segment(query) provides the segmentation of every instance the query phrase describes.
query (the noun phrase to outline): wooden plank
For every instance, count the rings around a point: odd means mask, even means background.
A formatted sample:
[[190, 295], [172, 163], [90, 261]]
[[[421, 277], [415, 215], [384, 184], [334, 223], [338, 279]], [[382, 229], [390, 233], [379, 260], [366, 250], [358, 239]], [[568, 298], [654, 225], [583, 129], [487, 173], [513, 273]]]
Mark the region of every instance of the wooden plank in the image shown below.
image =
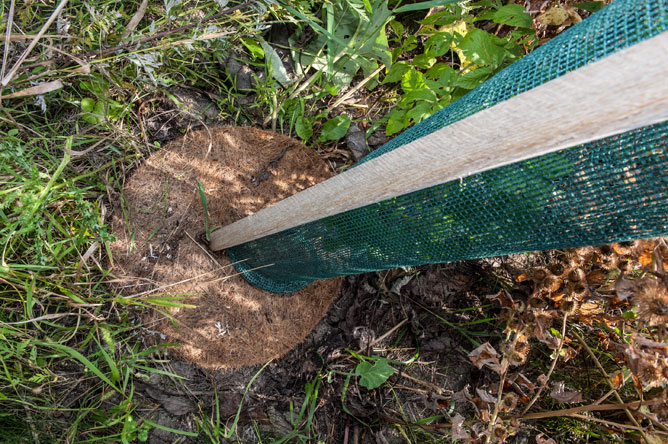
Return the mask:
[[329, 216], [491, 169], [663, 121], [668, 119], [668, 31], [525, 92], [351, 169], [212, 233], [210, 246], [214, 250], [220, 250]]

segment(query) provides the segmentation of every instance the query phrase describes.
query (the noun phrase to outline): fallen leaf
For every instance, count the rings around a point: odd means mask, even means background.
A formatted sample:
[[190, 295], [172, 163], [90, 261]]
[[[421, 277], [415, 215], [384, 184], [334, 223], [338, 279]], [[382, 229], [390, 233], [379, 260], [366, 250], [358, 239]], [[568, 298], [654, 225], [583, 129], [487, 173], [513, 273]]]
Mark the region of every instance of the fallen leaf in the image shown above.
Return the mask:
[[524, 387], [529, 390], [533, 392], [536, 388], [535, 384], [534, 384], [526, 377], [522, 374], [520, 373], [515, 376], [515, 382], [519, 385]]
[[638, 262], [644, 267], [650, 265], [652, 261], [652, 252], [651, 250], [647, 250], [642, 252], [642, 253], [638, 258]]
[[1, 96], [6, 99], [38, 95], [43, 94], [61, 89], [64, 86], [60, 80], [54, 80], [56, 81], [47, 82], [42, 84], [27, 88], [21, 90], [4, 96]]
[[496, 351], [488, 342], [486, 342], [471, 352], [468, 356], [471, 361], [478, 369], [482, 369], [483, 365], [498, 373], [502, 372], [499, 360], [500, 355]]
[[551, 7], [537, 17], [537, 21], [544, 25], [549, 26], [559, 26], [563, 24], [569, 17], [568, 11], [562, 6], [560, 4], [556, 4]]
[[514, 302], [509, 292], [505, 290], [501, 290], [499, 293], [492, 295], [487, 295], [487, 299], [500, 301], [499, 302], [502, 308], [511, 308], [514, 306]]
[[460, 414], [456, 414], [452, 419], [452, 441], [461, 440], [467, 440], [471, 438], [470, 433], [463, 427], [464, 417]]
[[611, 377], [611, 381], [615, 387], [615, 388], [619, 388], [623, 385], [624, 379], [624, 375], [621, 371]]
[[486, 391], [486, 390], [480, 388], [476, 388], [476, 392], [480, 398], [481, 399], [485, 402], [493, 404], [495, 404], [497, 399]]
[[537, 435], [535, 439], [537, 444], [556, 444], [556, 442], [554, 439], [546, 437], [545, 436], [545, 435], [541, 433]]
[[583, 400], [582, 394], [579, 392], [567, 390], [563, 382], [556, 382], [549, 396], [559, 402], [566, 403], [575, 403], [582, 402]]

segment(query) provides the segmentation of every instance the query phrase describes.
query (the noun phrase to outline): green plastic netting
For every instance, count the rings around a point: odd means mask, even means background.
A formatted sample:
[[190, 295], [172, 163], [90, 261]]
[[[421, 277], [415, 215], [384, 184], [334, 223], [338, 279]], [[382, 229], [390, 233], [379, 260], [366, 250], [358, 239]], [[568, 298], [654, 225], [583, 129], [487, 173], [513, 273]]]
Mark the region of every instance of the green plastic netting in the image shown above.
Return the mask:
[[[313, 280], [391, 268], [470, 259], [529, 251], [590, 245], [664, 235], [668, 232], [668, 121], [470, 176], [325, 218], [228, 249], [228, 255], [249, 282], [268, 291], [280, 293], [296, 291]], [[505, 69], [470, 93], [389, 142], [362, 160], [367, 161], [589, 63], [668, 30], [668, 5], [665, 1], [618, 0]]]

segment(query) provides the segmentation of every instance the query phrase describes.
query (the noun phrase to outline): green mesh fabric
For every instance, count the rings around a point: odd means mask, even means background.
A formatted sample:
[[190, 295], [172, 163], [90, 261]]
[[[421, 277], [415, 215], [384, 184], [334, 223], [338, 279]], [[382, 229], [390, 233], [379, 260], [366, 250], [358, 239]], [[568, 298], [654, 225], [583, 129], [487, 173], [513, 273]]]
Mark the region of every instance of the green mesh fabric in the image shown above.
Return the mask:
[[[668, 234], [668, 121], [658, 124], [470, 176], [332, 216], [228, 249], [228, 255], [249, 282], [266, 290], [279, 293], [296, 291], [313, 280], [391, 268], [478, 258], [529, 251], [590, 245]], [[397, 137], [362, 160], [367, 161], [509, 98], [668, 29], [668, 15], [665, 1], [618, 0], [507, 68], [464, 97]]]

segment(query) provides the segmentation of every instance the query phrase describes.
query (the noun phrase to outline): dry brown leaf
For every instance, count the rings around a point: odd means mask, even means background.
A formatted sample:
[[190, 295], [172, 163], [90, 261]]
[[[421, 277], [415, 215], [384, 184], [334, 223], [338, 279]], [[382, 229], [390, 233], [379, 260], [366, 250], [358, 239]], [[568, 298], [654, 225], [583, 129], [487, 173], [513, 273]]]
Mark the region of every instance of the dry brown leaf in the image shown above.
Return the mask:
[[488, 342], [486, 342], [471, 352], [468, 356], [471, 361], [478, 369], [482, 369], [483, 365], [498, 373], [502, 372], [499, 360], [500, 355], [496, 351]]
[[485, 390], [481, 388], [476, 388], [476, 392], [482, 401], [493, 404], [495, 404], [497, 399]]
[[556, 382], [550, 394], [552, 398], [559, 402], [566, 403], [575, 403], [582, 402], [583, 398], [581, 393], [576, 391], [567, 390], [563, 382]]
[[652, 252], [651, 250], [647, 250], [642, 252], [640, 256], [638, 257], [638, 261], [644, 268], [652, 263]]
[[500, 301], [499, 302], [502, 308], [511, 308], [514, 306], [514, 302], [509, 292], [505, 290], [501, 290], [499, 293], [492, 295], [487, 295], [487, 299]]
[[536, 388], [535, 384], [534, 384], [526, 377], [522, 374], [520, 373], [515, 376], [515, 382], [519, 385], [524, 387], [529, 390], [533, 392]]
[[42, 84], [27, 88], [21, 90], [1, 97], [5, 99], [16, 98], [31, 96], [43, 94], [61, 89], [64, 86], [60, 80], [54, 80], [56, 81], [47, 82]]
[[542, 24], [548, 26], [559, 26], [563, 24], [569, 19], [569, 13], [563, 6], [559, 4], [555, 4], [537, 17], [536, 20]]
[[611, 377], [611, 381], [615, 388], [619, 388], [623, 385], [624, 379], [624, 375], [621, 371]]
[[461, 414], [457, 413], [452, 419], [452, 429], [451, 427], [452, 434], [452, 441], [460, 440], [464, 441], [465, 440], [469, 440], [471, 437], [469, 432], [463, 426], [464, 418]]
[[535, 439], [537, 444], [556, 444], [556, 442], [554, 439], [547, 437], [542, 433], [541, 433], [537, 435]]
[[141, 20], [145, 15], [148, 4], [148, 0], [142, 0], [142, 1], [136, 12], [128, 23], [124, 32], [122, 38], [123, 39], [127, 38], [137, 26]]

